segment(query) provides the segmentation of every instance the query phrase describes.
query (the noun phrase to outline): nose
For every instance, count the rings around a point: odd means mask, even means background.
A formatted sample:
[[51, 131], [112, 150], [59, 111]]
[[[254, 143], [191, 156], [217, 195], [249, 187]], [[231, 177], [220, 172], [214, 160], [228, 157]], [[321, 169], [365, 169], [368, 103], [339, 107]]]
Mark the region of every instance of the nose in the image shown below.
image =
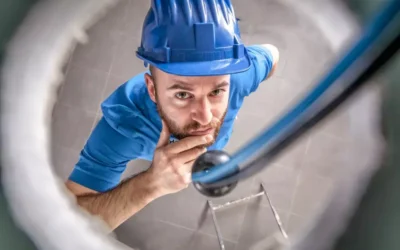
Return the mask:
[[192, 114], [192, 119], [197, 122], [201, 125], [208, 125], [212, 120], [213, 115], [212, 114], [211, 109], [211, 105], [207, 98], [203, 98], [203, 99], [197, 101], [194, 107]]

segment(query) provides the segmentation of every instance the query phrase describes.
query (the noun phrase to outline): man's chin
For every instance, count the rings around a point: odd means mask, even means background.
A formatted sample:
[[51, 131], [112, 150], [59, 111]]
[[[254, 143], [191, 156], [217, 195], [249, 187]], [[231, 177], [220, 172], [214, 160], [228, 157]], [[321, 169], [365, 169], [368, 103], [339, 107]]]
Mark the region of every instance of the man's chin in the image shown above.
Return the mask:
[[213, 130], [206, 132], [208, 133], [190, 133], [175, 135], [176, 138], [180, 140], [187, 137], [198, 136], [202, 136], [211, 135], [213, 136], [213, 140], [205, 144], [202, 144], [196, 147], [197, 148], [201, 148], [208, 147], [214, 144], [216, 140], [217, 135], [216, 133], [216, 129], [211, 129]]

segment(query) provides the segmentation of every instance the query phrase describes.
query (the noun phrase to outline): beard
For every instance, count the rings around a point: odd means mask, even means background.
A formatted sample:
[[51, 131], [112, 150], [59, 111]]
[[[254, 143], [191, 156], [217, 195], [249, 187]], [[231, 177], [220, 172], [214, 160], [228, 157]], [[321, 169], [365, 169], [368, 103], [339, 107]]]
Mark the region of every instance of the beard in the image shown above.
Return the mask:
[[197, 147], [208, 147], [215, 143], [217, 137], [218, 137], [219, 133], [227, 112], [227, 108], [220, 119], [213, 117], [212, 121], [208, 124], [204, 126], [195, 121], [194, 121], [189, 124], [183, 126], [179, 126], [176, 122], [167, 115], [162, 108], [159, 101], [157, 91], [155, 91], [156, 101], [157, 101], [156, 105], [159, 114], [166, 124], [171, 134], [176, 138], [180, 140], [187, 137], [192, 136], [189, 131], [198, 130], [204, 127], [205, 128], [210, 128], [214, 129], [213, 140], [205, 144], [201, 145]]

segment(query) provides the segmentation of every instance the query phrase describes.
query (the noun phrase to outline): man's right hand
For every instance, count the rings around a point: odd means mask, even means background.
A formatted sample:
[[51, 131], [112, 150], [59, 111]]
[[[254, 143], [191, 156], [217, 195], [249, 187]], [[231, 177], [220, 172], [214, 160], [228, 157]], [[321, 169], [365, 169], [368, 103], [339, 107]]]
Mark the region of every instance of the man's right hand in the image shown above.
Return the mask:
[[146, 173], [148, 175], [150, 183], [155, 189], [156, 198], [168, 194], [177, 192], [187, 187], [191, 181], [191, 176], [192, 166], [194, 162], [202, 153], [206, 152], [206, 148], [202, 146], [212, 140], [212, 135], [200, 136], [195, 136], [187, 137], [175, 143], [169, 144], [170, 133], [167, 127], [163, 121], [162, 127], [163, 126], [159, 140], [156, 148], [151, 166]]

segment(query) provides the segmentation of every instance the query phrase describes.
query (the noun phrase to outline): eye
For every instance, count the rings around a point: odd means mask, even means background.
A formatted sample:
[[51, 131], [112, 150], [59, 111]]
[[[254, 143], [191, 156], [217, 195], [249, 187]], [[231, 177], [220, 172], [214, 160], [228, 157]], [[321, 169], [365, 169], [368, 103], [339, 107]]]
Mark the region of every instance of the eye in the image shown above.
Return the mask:
[[223, 94], [221, 93], [225, 90], [221, 89], [217, 89], [211, 92], [212, 97], [213, 96], [217, 96], [221, 94]]
[[175, 97], [179, 98], [177, 99], [182, 99], [182, 100], [190, 98], [191, 96], [189, 93], [185, 92], [180, 92], [176, 94]]

